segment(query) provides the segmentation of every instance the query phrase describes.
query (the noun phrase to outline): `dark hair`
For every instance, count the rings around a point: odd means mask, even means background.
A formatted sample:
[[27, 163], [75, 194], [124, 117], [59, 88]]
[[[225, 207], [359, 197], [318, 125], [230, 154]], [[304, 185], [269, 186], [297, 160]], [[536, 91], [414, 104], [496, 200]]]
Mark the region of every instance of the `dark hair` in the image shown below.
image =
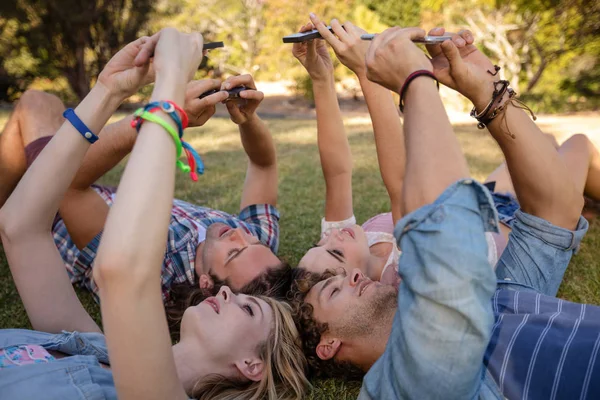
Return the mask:
[[[169, 297], [165, 305], [168, 324], [172, 339], [178, 342], [180, 333], [180, 326], [181, 320], [186, 309], [192, 306], [195, 306], [207, 298], [216, 295], [223, 286], [228, 285], [227, 280], [224, 281], [211, 274], [214, 285], [212, 289], [202, 289], [195, 285], [191, 285], [188, 283], [180, 283], [172, 285], [169, 292]], [[293, 279], [293, 268], [286, 262], [281, 260], [280, 264], [276, 266], [270, 267], [263, 273], [236, 292], [257, 296], [259, 295], [272, 297], [278, 300], [285, 300], [286, 296], [290, 289]]]
[[328, 331], [328, 324], [320, 322], [315, 319], [313, 314], [314, 310], [311, 304], [307, 303], [305, 300], [308, 293], [317, 283], [337, 274], [333, 270], [328, 270], [323, 273], [312, 273], [300, 268], [296, 268], [294, 272], [294, 280], [288, 293], [287, 298], [292, 304], [293, 314], [294, 320], [299, 331], [303, 346], [303, 350], [308, 362], [309, 370], [309, 374], [318, 378], [340, 378], [346, 380], [360, 380], [366, 375], [364, 371], [348, 362], [342, 361], [336, 361], [334, 357], [328, 360], [323, 360], [319, 358], [316, 352], [317, 347], [321, 339], [321, 335]]

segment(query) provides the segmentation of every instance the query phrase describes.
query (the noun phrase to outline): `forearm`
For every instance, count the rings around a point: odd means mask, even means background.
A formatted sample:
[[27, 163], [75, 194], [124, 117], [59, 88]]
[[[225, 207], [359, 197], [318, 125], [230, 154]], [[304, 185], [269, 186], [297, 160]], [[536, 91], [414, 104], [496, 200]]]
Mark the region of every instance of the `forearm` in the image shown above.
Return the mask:
[[[97, 259], [98, 267], [102, 267], [101, 275], [105, 272], [115, 272], [119, 275], [150, 277], [160, 273], [160, 268], [151, 268], [149, 265], [161, 262], [165, 251], [166, 236], [173, 198], [176, 152], [173, 138], [160, 125], [150, 122], [144, 122], [119, 186], [119, 195], [109, 213]], [[185, 85], [181, 78], [167, 78], [155, 86], [151, 101], [164, 100], [171, 100], [178, 104], [182, 104]], [[175, 124], [168, 115], [161, 111], [154, 114], [159, 116], [175, 128]], [[151, 176], [153, 179], [139, 179], [143, 176]]]
[[330, 80], [320, 81], [313, 81], [313, 87], [317, 118], [317, 140], [321, 165], [326, 186], [325, 219], [330, 221], [343, 220], [350, 217], [353, 213], [352, 198], [352, 156], [345, 130], [332, 76]]
[[[70, 122], [66, 121], [27, 172], [13, 194], [8, 200], [2, 210], [0, 218], [5, 229], [15, 233], [36, 230], [48, 230], [58, 209], [60, 201], [67, 190], [79, 168], [90, 145], [73, 126]], [[76, 114], [87, 126], [93, 132], [99, 132], [106, 122], [116, 110], [122, 99], [112, 95], [102, 84], [97, 84], [75, 110]]]
[[130, 124], [133, 118], [132, 114], [114, 123], [108, 125], [103, 128], [101, 132], [101, 140], [97, 141], [91, 148], [86, 155], [80, 168], [71, 184], [71, 188], [76, 189], [86, 189], [113, 168], [129, 154], [133, 148], [137, 136], [137, 132]]
[[432, 80], [426, 77], [419, 77], [413, 81], [407, 89], [404, 113], [406, 156], [407, 160], [403, 194], [403, 204], [404, 212], [408, 213], [422, 206], [433, 202], [449, 185], [458, 180], [469, 176], [467, 164], [457, 141], [438, 93]]
[[556, 225], [571, 230], [576, 227], [583, 207], [583, 198], [578, 191], [558, 153], [539, 128], [525, 111], [509, 104], [504, 114], [496, 118], [488, 125], [488, 129], [503, 151], [516, 193], [522, 210], [528, 213], [547, 220]]
[[257, 167], [263, 168], [276, 167], [276, 150], [274, 142], [267, 125], [255, 114], [246, 122], [239, 125], [242, 144], [245, 151], [251, 164]]
[[364, 74], [357, 74], [359, 79], [372, 122], [379, 166], [382, 178], [390, 199], [394, 221], [399, 220], [402, 215], [401, 201], [406, 161], [403, 127], [398, 112], [398, 108], [390, 91], [383, 87], [368, 80]]

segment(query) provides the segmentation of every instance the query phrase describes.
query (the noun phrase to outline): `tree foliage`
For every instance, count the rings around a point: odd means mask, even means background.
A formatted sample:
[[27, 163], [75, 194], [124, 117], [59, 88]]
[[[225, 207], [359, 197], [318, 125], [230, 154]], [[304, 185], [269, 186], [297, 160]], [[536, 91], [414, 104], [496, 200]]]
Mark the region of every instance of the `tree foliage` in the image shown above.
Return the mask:
[[54, 78], [60, 75], [65, 76], [74, 93], [80, 98], [89, 92], [92, 78], [96, 76], [113, 54], [125, 44], [135, 39], [142, 26], [146, 23], [153, 8], [153, 0], [54, 0], [2, 0], [2, 16], [8, 21], [14, 21], [18, 23], [15, 35], [18, 39], [10, 45], [13, 51], [26, 52], [36, 59], [36, 65], [32, 72], [39, 76]]
[[[151, 33], [169, 25], [191, 31], [200, 31], [207, 41], [225, 41], [226, 48], [211, 51], [204, 70], [197, 76], [249, 73], [262, 80], [295, 79], [302, 93], [311, 93], [306, 74], [291, 55], [291, 46], [282, 44], [281, 38], [298, 30], [301, 25], [308, 22], [308, 13], [314, 11], [327, 22], [336, 17], [341, 22], [348, 20], [375, 34], [393, 25], [430, 27], [442, 25], [453, 31], [465, 27], [474, 31], [479, 47], [499, 64], [516, 89], [541, 101], [551, 109], [554, 105], [593, 106], [600, 103], [600, 0], [463, 0], [457, 3], [438, 0], [319, 0], [137, 0], [44, 0], [3, 0], [0, 5], [0, 99], [12, 98], [33, 81], [43, 77], [58, 83], [63, 78], [79, 97], [86, 94], [93, 80], [109, 58], [123, 45], [143, 33]], [[352, 75], [336, 61], [336, 79], [345, 81]]]

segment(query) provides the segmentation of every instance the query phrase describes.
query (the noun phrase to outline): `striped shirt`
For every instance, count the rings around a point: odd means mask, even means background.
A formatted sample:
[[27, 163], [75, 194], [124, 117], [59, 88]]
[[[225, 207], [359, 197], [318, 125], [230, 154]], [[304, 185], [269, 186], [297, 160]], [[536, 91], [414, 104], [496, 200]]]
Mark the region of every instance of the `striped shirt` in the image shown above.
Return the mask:
[[542, 399], [546, 400], [561, 399], [600, 399], [600, 360], [598, 359], [600, 347], [600, 307], [570, 302], [531, 291], [520, 291], [500, 289], [495, 292], [492, 303], [495, 319], [492, 336], [484, 358], [484, 362], [501, 391], [509, 399]]
[[[168, 300], [170, 287], [177, 283], [184, 283], [195, 284], [196, 279], [195, 268], [196, 250], [199, 244], [205, 240], [204, 230], [214, 223], [223, 223], [234, 228], [240, 227], [250, 234], [256, 237], [276, 255], [279, 243], [279, 212], [274, 206], [267, 204], [251, 205], [243, 209], [237, 216], [221, 211], [195, 205], [176, 199], [173, 204], [169, 226], [166, 250], [161, 273], [161, 284], [163, 300]], [[98, 288], [93, 278], [92, 269], [102, 234], [98, 234], [85, 248], [79, 251], [71, 239], [63, 221], [59, 218], [54, 222], [53, 233], [55, 243], [66, 265], [67, 271], [72, 283], [76, 283], [90, 291], [99, 303]], [[92, 186], [110, 207], [114, 200], [115, 190], [107, 187], [96, 185]]]

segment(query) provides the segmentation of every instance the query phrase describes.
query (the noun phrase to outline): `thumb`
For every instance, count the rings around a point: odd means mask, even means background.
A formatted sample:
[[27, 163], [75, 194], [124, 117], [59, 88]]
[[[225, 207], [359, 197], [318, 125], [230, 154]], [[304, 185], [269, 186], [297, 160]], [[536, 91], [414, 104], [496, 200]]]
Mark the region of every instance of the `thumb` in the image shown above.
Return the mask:
[[446, 40], [441, 44], [442, 51], [444, 55], [447, 59], [449, 63], [451, 72], [453, 74], [461, 74], [465, 69], [465, 64], [460, 55], [459, 51], [455, 45], [451, 40]]

